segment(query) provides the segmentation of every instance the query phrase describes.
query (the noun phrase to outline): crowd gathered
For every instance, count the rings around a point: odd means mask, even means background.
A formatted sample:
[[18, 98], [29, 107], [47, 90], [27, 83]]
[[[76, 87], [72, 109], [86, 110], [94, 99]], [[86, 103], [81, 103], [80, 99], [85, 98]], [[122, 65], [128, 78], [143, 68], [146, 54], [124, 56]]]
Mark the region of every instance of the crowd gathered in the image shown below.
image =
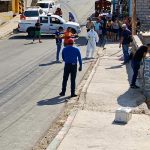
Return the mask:
[[[130, 52], [129, 47], [129, 46], [133, 39], [132, 38], [132, 26], [131, 19], [130, 17], [126, 17], [123, 19], [118, 19], [117, 17], [113, 17], [110, 13], [106, 16], [104, 15], [97, 17], [95, 21], [94, 21], [90, 18], [87, 19], [86, 27], [87, 33], [86, 37], [87, 41], [86, 46], [86, 54], [85, 59], [93, 59], [94, 57], [94, 52], [96, 48], [98, 45], [104, 48], [106, 41], [108, 42], [119, 43], [119, 47], [122, 48], [123, 56], [123, 61], [122, 65], [128, 64], [131, 59], [131, 65], [133, 69], [133, 75], [132, 80], [130, 86], [132, 88], [139, 88], [136, 84], [136, 80], [138, 75], [138, 71], [140, 67], [140, 63], [142, 60], [150, 50], [150, 44], [146, 46], [142, 46], [138, 49], [134, 55]], [[62, 58], [65, 63], [64, 70], [64, 72], [62, 84], [62, 90], [60, 94], [58, 95], [63, 96], [65, 95], [67, 83], [69, 75], [70, 75], [71, 79], [71, 97], [73, 97], [77, 96], [75, 93], [75, 82], [77, 71], [77, 63], [79, 60], [79, 66], [78, 70], [81, 71], [82, 69], [82, 59], [81, 55], [80, 50], [79, 48], [73, 46], [74, 42], [74, 41], [78, 36], [77, 34], [73, 32], [73, 30], [69, 27], [65, 30], [61, 27], [59, 27], [55, 34], [56, 44], [57, 49], [56, 56], [56, 61], [57, 63], [61, 63], [60, 58], [60, 52], [62, 48], [62, 57]], [[39, 41], [41, 44], [40, 33], [40, 23], [38, 20], [34, 27], [38, 30], [34, 33], [36, 34], [34, 35], [39, 37]], [[137, 33], [140, 27], [140, 22], [138, 18], [137, 21]], [[69, 13], [69, 20], [72, 21], [74, 19], [71, 13]], [[58, 12], [61, 14], [59, 14], [61, 17], [62, 13], [63, 12]], [[33, 38], [34, 42], [35, 38]]]

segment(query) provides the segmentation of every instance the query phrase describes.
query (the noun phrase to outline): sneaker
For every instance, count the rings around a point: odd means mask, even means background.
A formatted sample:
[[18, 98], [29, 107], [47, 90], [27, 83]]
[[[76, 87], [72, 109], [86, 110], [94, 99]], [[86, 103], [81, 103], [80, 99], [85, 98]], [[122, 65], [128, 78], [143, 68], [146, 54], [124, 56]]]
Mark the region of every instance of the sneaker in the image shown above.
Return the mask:
[[71, 97], [77, 97], [79, 95], [73, 94], [71, 94]]
[[62, 92], [58, 94], [61, 96], [65, 96], [65, 93]]
[[137, 89], [141, 88], [140, 87], [136, 85], [130, 85], [130, 88]]

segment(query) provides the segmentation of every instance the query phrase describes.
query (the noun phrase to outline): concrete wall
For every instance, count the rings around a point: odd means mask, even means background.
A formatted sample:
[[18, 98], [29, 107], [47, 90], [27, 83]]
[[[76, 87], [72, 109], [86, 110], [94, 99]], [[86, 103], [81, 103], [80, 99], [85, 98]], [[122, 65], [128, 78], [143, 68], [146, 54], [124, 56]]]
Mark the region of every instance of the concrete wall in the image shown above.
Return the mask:
[[136, 8], [137, 16], [141, 21], [143, 24], [150, 24], [150, 0], [136, 0]]
[[[139, 72], [139, 76], [141, 77], [141, 83], [140, 83], [142, 87], [144, 95], [145, 95], [148, 101], [150, 101], [150, 58], [146, 58], [145, 60], [144, 58], [143, 65], [142, 64]], [[133, 41], [132, 46], [134, 51], [136, 51], [138, 48], [139, 47], [142, 45], [143, 45], [144, 40], [143, 43], [140, 38], [136, 35], [133, 37]]]

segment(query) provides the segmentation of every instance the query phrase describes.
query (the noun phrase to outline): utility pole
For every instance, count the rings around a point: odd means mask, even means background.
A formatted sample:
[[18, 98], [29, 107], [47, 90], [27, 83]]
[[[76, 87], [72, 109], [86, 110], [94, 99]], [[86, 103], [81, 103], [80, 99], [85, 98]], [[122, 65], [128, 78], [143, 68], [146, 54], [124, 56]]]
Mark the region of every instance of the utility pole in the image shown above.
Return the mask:
[[136, 35], [136, 0], [132, 0], [132, 35]]
[[12, 9], [14, 16], [19, 13], [19, 0], [12, 0]]

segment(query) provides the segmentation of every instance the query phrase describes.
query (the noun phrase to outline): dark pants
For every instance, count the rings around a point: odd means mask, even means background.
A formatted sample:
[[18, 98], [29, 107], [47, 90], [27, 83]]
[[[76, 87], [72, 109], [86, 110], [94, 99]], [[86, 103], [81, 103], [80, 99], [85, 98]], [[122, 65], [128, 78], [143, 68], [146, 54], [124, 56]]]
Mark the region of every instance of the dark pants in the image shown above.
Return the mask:
[[69, 75], [70, 73], [71, 77], [71, 95], [75, 94], [75, 83], [77, 71], [77, 64], [65, 64], [64, 71], [63, 79], [62, 86], [62, 92], [65, 93], [66, 92], [66, 88]]
[[60, 43], [55, 44], [57, 45], [57, 51], [56, 56], [56, 60], [59, 61], [59, 54], [61, 49], [61, 45], [63, 44]]
[[138, 75], [138, 71], [140, 68], [140, 61], [136, 61], [132, 60], [131, 64], [133, 71], [133, 75], [131, 83], [131, 85], [136, 85], [136, 80]]

